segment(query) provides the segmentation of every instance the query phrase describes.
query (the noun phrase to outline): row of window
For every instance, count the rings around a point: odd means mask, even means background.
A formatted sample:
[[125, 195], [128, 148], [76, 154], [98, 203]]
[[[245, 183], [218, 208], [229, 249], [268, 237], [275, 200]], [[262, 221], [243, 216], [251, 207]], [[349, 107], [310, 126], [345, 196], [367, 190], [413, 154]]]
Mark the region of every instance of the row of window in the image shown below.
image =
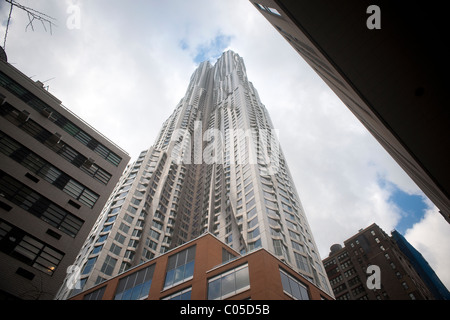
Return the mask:
[[67, 194], [90, 208], [94, 206], [99, 197], [100, 196], [72, 178], [68, 175], [52, 165], [44, 159], [5, 134], [0, 130], [0, 152], [4, 154], [22, 165], [33, 173], [42, 178]]
[[193, 275], [195, 258], [196, 246], [193, 246], [187, 249], [186, 249], [175, 255], [171, 256], [168, 260], [167, 271], [164, 285], [164, 289], [167, 289], [190, 279], [192, 279]]
[[[134, 182], [141, 164], [143, 157], [140, 157], [139, 165], [135, 165], [131, 172], [127, 173], [127, 177], [122, 183], [111, 200], [112, 202], [106, 212], [108, 216], [103, 224], [100, 235], [91, 254], [94, 255], [100, 252], [104, 246], [102, 243], [108, 238], [109, 234], [105, 234], [111, 230], [117, 218], [118, 214], [122, 210], [122, 205], [125, 201]], [[128, 224], [132, 225], [135, 217], [129, 214], [136, 214], [139, 209], [129, 204], [126, 214], [124, 212], [123, 220], [118, 229], [120, 232], [115, 233], [114, 241], [108, 250], [119, 257], [122, 248], [119, 244], [124, 244], [127, 236], [123, 234], [129, 234], [131, 228]], [[129, 260], [133, 260], [135, 253], [135, 248], [139, 245], [139, 240], [135, 239], [130, 239], [126, 251], [122, 256], [128, 261], [123, 261], [119, 272], [123, 272], [130, 267]], [[134, 225], [135, 229], [132, 229], [131, 237], [140, 237], [142, 233], [142, 228], [144, 224], [146, 213], [144, 210], [140, 210], [140, 216]], [[97, 257], [91, 257], [83, 269], [82, 274], [89, 274], [92, 269], [91, 264], [95, 264]], [[112, 272], [118, 259], [112, 257], [108, 260], [110, 265], [102, 269], [107, 272], [111, 271]], [[133, 196], [130, 202], [134, 205], [139, 206], [143, 201]], [[142, 198], [145, 194], [137, 189], [134, 194]], [[145, 248], [144, 256], [148, 256], [148, 250]], [[147, 242], [146, 245], [152, 247], [151, 243]], [[147, 260], [153, 257], [149, 256]], [[106, 275], [111, 275], [110, 273]]]
[[[269, 223], [272, 227], [270, 229], [271, 235], [276, 237], [285, 239], [283, 233], [277, 229], [283, 228], [279, 221], [279, 215], [277, 211], [266, 207], [267, 213], [276, 219], [269, 218]], [[248, 240], [258, 237], [260, 233], [258, 228], [250, 230], [258, 224], [257, 218], [252, 218], [256, 213], [256, 208], [254, 208], [248, 212], [247, 217], [250, 221], [248, 223]], [[283, 256], [290, 262], [290, 258], [287, 249], [282, 240], [273, 239], [274, 249], [276, 255]], [[299, 268], [304, 271], [310, 273], [311, 271], [307, 258], [295, 252], [294, 253], [296, 263]], [[294, 240], [301, 241], [301, 235], [293, 231], [294, 230], [299, 231], [300, 227], [296, 224], [288, 220], [286, 220], [289, 229], [288, 230], [289, 236]], [[291, 241], [294, 249], [301, 251], [299, 252], [305, 253], [304, 247], [295, 241]], [[277, 204], [266, 199], [265, 200], [266, 206], [270, 203], [272, 207], [277, 208]], [[283, 211], [290, 215], [286, 218], [296, 221], [293, 215]], [[282, 201], [282, 205], [287, 207], [286, 208], [292, 212], [292, 207], [285, 205]], [[290, 203], [288, 198], [281, 196], [283, 201]], [[253, 189], [247, 195], [253, 194]], [[305, 235], [303, 236], [305, 243], [306, 241]], [[251, 182], [248, 186], [252, 186]], [[250, 188], [246, 189], [250, 191]]]
[[49, 275], [53, 274], [64, 256], [64, 253], [34, 237], [21, 229], [14, 226], [1, 219], [0, 220], [0, 251], [28, 265]]
[[2, 86], [14, 94], [34, 109], [42, 113], [47, 112], [55, 124], [71, 135], [80, 142], [117, 167], [123, 159], [100, 143], [81, 129], [33, 94], [8, 76], [2, 72], [0, 72], [0, 85]]
[[221, 300], [233, 295], [237, 294], [250, 288], [248, 266], [246, 263], [245, 265], [237, 267], [208, 280], [208, 300]]
[[[248, 264], [243, 264], [222, 273], [209, 279], [207, 293], [208, 300], [222, 300], [249, 289], [250, 287]], [[137, 300], [146, 298], [149, 294], [156, 263], [149, 266], [120, 279], [114, 297], [115, 300]], [[186, 281], [192, 279], [195, 251], [195, 245], [169, 257], [164, 286], [164, 290]], [[308, 290], [306, 286], [283, 270], [279, 269], [283, 290], [287, 294], [291, 297], [298, 300], [309, 300]], [[190, 300], [192, 287], [188, 287], [181, 290], [162, 299], [165, 300]], [[85, 300], [94, 300], [101, 299], [106, 287], [104, 286], [84, 296]]]
[[101, 183], [106, 185], [110, 180], [112, 175], [97, 165], [93, 163], [87, 158], [64, 142], [57, 136], [53, 134], [41, 126], [36, 122], [29, 118], [27, 114], [18, 110], [6, 102], [0, 106], [0, 115], [37, 140], [46, 146], [64, 159]]
[[135, 272], [130, 275], [119, 280], [118, 286], [115, 295], [114, 300], [138, 300], [148, 295], [151, 286], [153, 274], [155, 267], [155, 263], [153, 265]]
[[[248, 265], [245, 265], [235, 268], [213, 278], [208, 281], [208, 300], [220, 300], [244, 291], [250, 288], [249, 282]], [[119, 282], [114, 299], [117, 300], [139, 300], [147, 297], [150, 290], [155, 265], [152, 265], [123, 278]], [[191, 300], [192, 287], [188, 287], [163, 298], [163, 300]], [[106, 286], [98, 289], [88, 294], [83, 298], [86, 300], [100, 300], [103, 296]]]
[[284, 292], [291, 296], [292, 297], [297, 300], [309, 300], [309, 296], [307, 287], [305, 286], [300, 282], [296, 279], [291, 276], [286, 272], [280, 268], [279, 272], [280, 271], [281, 280]]
[[[150, 290], [155, 264], [133, 273], [119, 280], [118, 286], [115, 295], [115, 300], [138, 300], [147, 297]], [[195, 245], [169, 257], [164, 285], [164, 290], [180, 284], [193, 278], [193, 274], [195, 259], [196, 246]], [[107, 259], [101, 269], [103, 273], [108, 274], [109, 269], [113, 269], [117, 260], [107, 255]], [[101, 288], [84, 297], [86, 299], [101, 299], [105, 289]], [[89, 273], [98, 258], [96, 257], [89, 259], [85, 265], [82, 274]], [[190, 297], [190, 293], [184, 292], [178, 298], [185, 298]], [[175, 296], [171, 296], [170, 299], [175, 299]]]
[[53, 202], [34, 191], [19, 181], [8, 175], [4, 171], [0, 170], [0, 193], [6, 200], [10, 201], [56, 228], [69, 235], [75, 237], [83, 225], [84, 221], [80, 219], [66, 210], [53, 203]]

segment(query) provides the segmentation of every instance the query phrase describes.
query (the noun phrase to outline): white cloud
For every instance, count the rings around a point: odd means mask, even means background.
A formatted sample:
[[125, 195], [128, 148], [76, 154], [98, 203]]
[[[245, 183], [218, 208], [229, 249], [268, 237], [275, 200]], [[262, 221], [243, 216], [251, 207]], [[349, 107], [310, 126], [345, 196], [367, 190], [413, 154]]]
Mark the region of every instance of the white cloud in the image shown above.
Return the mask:
[[448, 241], [448, 236], [450, 233], [450, 225], [446, 223], [436, 207], [429, 202], [430, 209], [426, 213], [422, 220], [406, 231], [405, 237], [422, 255], [434, 270], [440, 279], [450, 291], [450, 276], [448, 272], [450, 263], [450, 241]]
[[[229, 47], [244, 58], [249, 79], [258, 91], [272, 118], [275, 128], [280, 130], [280, 142], [322, 257], [327, 256], [332, 243], [341, 243], [361, 229], [375, 222], [387, 232], [394, 228], [400, 217], [399, 209], [389, 202], [390, 190], [377, 182], [382, 177], [410, 194], [420, 193], [417, 187], [334, 94], [285, 40], [247, 0], [135, 1], [131, 3], [123, 1], [41, 1], [22, 0], [21, 2], [58, 19], [58, 26], [51, 35], [37, 26], [35, 32], [23, 32], [27, 22], [26, 15], [15, 10], [7, 44], [8, 59], [19, 69], [36, 80], [54, 79], [48, 82], [50, 89], [71, 110], [130, 153], [133, 158], [153, 143], [161, 126], [184, 95], [190, 77], [195, 68], [194, 58], [200, 46], [211, 41], [221, 34], [230, 39]], [[448, 266], [448, 251], [439, 251], [428, 242], [419, 242], [420, 238], [449, 243], [448, 232], [433, 233], [431, 226], [446, 228], [448, 224], [439, 216], [430, 214], [408, 234], [424, 250], [431, 265], [441, 270]], [[70, 3], [78, 3], [81, 8], [81, 29], [66, 29], [67, 8]], [[0, 18], [3, 22], [7, 16], [3, 5]]]
[[[329, 247], [334, 243], [339, 243], [374, 222], [387, 231], [393, 230], [399, 218], [399, 209], [389, 203], [389, 192], [378, 184], [377, 176], [380, 169], [379, 164], [373, 161], [372, 154], [383, 151], [366, 131], [333, 95], [322, 89], [322, 92], [300, 92], [298, 102], [290, 101], [297, 108], [276, 112], [274, 122], [280, 125], [281, 144], [285, 153], [301, 199], [312, 228], [322, 256], [327, 256]], [[313, 96], [320, 97], [315, 100]]]

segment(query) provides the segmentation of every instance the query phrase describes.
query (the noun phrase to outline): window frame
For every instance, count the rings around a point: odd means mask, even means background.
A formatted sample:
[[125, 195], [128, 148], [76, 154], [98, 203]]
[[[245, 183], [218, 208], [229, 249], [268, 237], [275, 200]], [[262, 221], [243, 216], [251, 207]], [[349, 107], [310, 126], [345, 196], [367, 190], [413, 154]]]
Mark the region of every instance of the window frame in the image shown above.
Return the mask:
[[[164, 282], [163, 289], [164, 290], [171, 288], [187, 281], [191, 280], [193, 277], [195, 265], [196, 245], [193, 245], [183, 250], [168, 257], [165, 278]], [[179, 264], [179, 258], [184, 256], [184, 260], [183, 264]], [[173, 267], [170, 266], [173, 262]], [[174, 261], [170, 259], [176, 259]]]
[[[225, 271], [215, 276], [208, 279], [207, 300], [222, 300], [230, 297], [250, 289], [250, 274], [249, 270], [248, 263], [243, 264], [233, 268]], [[233, 281], [234, 285], [233, 290], [228, 290], [230, 291], [224, 293], [223, 289], [223, 285], [222, 281], [228, 277], [233, 275]], [[244, 286], [238, 287], [237, 282], [237, 273], [245, 269], [247, 270], [245, 275], [246, 277]], [[220, 294], [216, 296], [211, 296], [212, 288], [210, 285], [218, 281]]]
[[[291, 275], [286, 271], [281, 268], [279, 268], [280, 275], [283, 291], [286, 294], [291, 297], [295, 300], [311, 300], [308, 286], [304, 285], [302, 282]], [[293, 290], [291, 286], [291, 283], [295, 283], [299, 286], [298, 291], [299, 294], [302, 299], [299, 299], [294, 295]], [[287, 283], [283, 279], [283, 274], [285, 277], [284, 279], [288, 280], [287, 284], [289, 287], [289, 292], [285, 285]], [[307, 299], [304, 298], [303, 294], [305, 291], [306, 293]], [[300, 288], [304, 288], [304, 291], [302, 292]]]
[[[125, 276], [119, 279], [115, 294], [114, 295], [114, 300], [142, 300], [148, 297], [151, 287], [155, 269], [156, 263], [136, 271]], [[131, 284], [130, 280], [133, 282]]]

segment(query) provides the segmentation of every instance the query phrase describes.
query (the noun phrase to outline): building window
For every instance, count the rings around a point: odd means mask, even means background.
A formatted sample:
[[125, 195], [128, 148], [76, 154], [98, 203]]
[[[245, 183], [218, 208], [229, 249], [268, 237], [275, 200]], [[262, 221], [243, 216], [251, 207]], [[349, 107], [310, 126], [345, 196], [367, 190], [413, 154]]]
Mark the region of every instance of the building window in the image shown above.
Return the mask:
[[277, 10], [274, 8], [269, 7], [261, 5], [262, 4], [256, 3], [255, 3], [258, 7], [260, 9], [264, 11], [272, 14], [277, 16], [281, 16], [281, 15], [278, 10]]
[[82, 272], [83, 275], [90, 273], [90, 272], [95, 264], [96, 260], [97, 262], [97, 257], [92, 258], [88, 259], [86, 263]]
[[0, 152], [6, 155], [26, 168], [36, 175], [53, 185], [75, 199], [92, 208], [100, 196], [77, 181], [73, 179], [68, 175], [52, 165], [44, 159], [8, 136], [4, 135], [0, 130]]
[[247, 236], [248, 240], [249, 240], [253, 239], [260, 235], [260, 232], [259, 227], [258, 227], [253, 230], [248, 232], [248, 238]]
[[272, 239], [273, 243], [274, 251], [277, 256], [281, 256], [285, 258], [286, 260], [290, 262], [290, 257], [288, 253], [287, 248], [284, 244], [282, 240], [278, 239]]
[[191, 295], [192, 289], [190, 286], [189, 288], [179, 291], [173, 294], [162, 299], [163, 300], [191, 300]]
[[108, 235], [107, 233], [106, 235], [104, 235], [98, 238], [97, 243], [99, 243], [103, 242], [107, 239]]
[[361, 285], [351, 290], [352, 295], [355, 297], [360, 294], [363, 293], [365, 293], [365, 290], [364, 286]]
[[254, 227], [258, 224], [258, 220], [256, 216], [255, 218], [254, 218], [248, 222], [248, 229], [250, 229]]
[[119, 230], [123, 231], [124, 233], [128, 233], [128, 232], [130, 228], [129, 226], [123, 223], [121, 223], [120, 227], [119, 225]]
[[106, 288], [106, 286], [103, 286], [103, 287], [96, 290], [84, 296], [83, 300], [102, 300], [102, 298]]
[[118, 286], [116, 292], [114, 300], [138, 300], [147, 297], [149, 293], [152, 281], [152, 279], [155, 267], [155, 263], [153, 265], [135, 272], [119, 280]]
[[227, 262], [236, 258], [235, 255], [229, 252], [223, 248], [222, 249], [222, 263], [223, 263]]
[[98, 254], [103, 249], [103, 245], [99, 245], [101, 246], [95, 246], [91, 253], [92, 254]]
[[110, 248], [110, 252], [115, 253], [113, 254], [119, 255], [121, 251], [122, 248], [114, 243], [112, 243]]
[[118, 232], [117, 232], [115, 237], [114, 240], [122, 244], [123, 244], [126, 238], [126, 237]]
[[112, 224], [109, 225], [104, 227], [101, 231], [101, 233], [107, 232], [111, 230], [112, 228]]
[[195, 258], [195, 254], [196, 246], [193, 246], [169, 257], [168, 262], [165, 281], [164, 289], [170, 288], [183, 282], [192, 279], [193, 275]]
[[65, 254], [28, 234], [21, 229], [7, 223], [0, 219], [0, 251], [24, 263], [49, 275], [53, 275], [53, 274]]
[[257, 250], [256, 249], [261, 247], [262, 245], [260, 237], [259, 240], [258, 238], [255, 242], [249, 243], [248, 244], [248, 250], [249, 252], [253, 250]]
[[53, 122], [80, 142], [117, 167], [122, 159], [117, 155], [100, 143], [54, 109], [41, 100], [22, 86], [10, 78], [2, 72], [0, 72], [0, 85], [4, 87], [21, 99], [31, 107], [39, 112], [46, 111], [50, 112]]
[[250, 219], [257, 213], [256, 206], [254, 207], [249, 211], [247, 213], [247, 219]]
[[306, 272], [310, 273], [311, 271], [307, 258], [304, 256], [295, 252], [294, 251], [294, 256], [296, 261], [297, 267]]
[[208, 300], [218, 300], [226, 298], [244, 291], [250, 288], [249, 275], [248, 268], [248, 264], [243, 265], [228, 271], [208, 280]]
[[[64, 141], [60, 141], [60, 143], [55, 144], [47, 137], [52, 137], [54, 135], [29, 118], [25, 123], [21, 123], [18, 127], [37, 140], [42, 143], [64, 159], [71, 163], [93, 178], [106, 185], [109, 181], [111, 177], [111, 174], [94, 164], [90, 162], [88, 158], [79, 153], [69, 146]], [[10, 117], [16, 118], [16, 115], [22, 113], [7, 103], [4, 103], [0, 108], [0, 114], [12, 123], [17, 124]]]
[[350, 300], [351, 298], [350, 292], [349, 294], [348, 292], [336, 298], [336, 300]]
[[107, 275], [112, 275], [112, 273], [117, 262], [117, 259], [113, 258], [108, 255], [106, 258], [104, 263], [100, 271]]
[[305, 286], [296, 279], [291, 276], [286, 272], [281, 269], [279, 269], [283, 288], [283, 291], [287, 294], [293, 298], [297, 300], [309, 300], [308, 290], [306, 286]]
[[23, 209], [46, 222], [61, 231], [73, 237], [75, 237], [83, 225], [84, 221], [73, 215], [66, 210], [58, 206], [48, 199], [35, 192], [19, 181], [13, 178], [1, 170], [0, 171], [0, 192], [4, 198], [19, 206]]

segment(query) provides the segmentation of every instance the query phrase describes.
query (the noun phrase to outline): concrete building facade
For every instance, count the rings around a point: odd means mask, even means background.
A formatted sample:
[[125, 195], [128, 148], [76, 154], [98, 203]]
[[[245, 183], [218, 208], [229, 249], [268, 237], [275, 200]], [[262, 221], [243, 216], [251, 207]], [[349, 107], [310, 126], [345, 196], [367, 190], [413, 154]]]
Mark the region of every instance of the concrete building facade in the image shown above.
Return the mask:
[[0, 61], [0, 296], [6, 299], [53, 299], [65, 277], [67, 269], [73, 262], [116, 184], [119, 180], [130, 158], [128, 154], [62, 105], [60, 101], [46, 90], [41, 82], [32, 80], [4, 60]]

